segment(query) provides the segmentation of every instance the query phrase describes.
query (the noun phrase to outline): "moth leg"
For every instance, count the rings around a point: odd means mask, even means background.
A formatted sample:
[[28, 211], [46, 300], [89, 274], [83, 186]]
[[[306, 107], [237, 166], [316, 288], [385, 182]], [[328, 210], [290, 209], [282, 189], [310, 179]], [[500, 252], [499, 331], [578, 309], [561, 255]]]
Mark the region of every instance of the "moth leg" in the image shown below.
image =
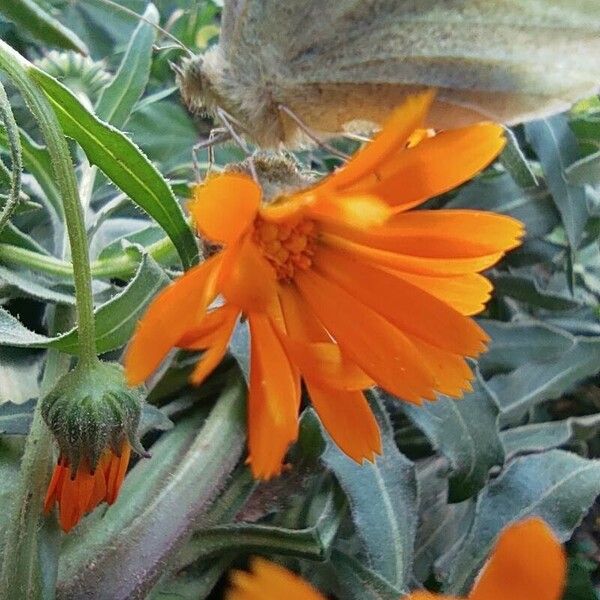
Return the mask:
[[192, 159], [193, 167], [197, 182], [201, 182], [203, 180], [198, 159], [198, 154], [201, 150], [206, 149], [208, 150], [208, 167], [207, 172], [210, 171], [214, 162], [214, 146], [231, 139], [230, 133], [226, 130], [222, 128], [215, 128], [210, 131], [208, 138], [197, 143], [192, 148]]
[[293, 112], [290, 108], [283, 104], [279, 104], [278, 109], [292, 119], [307, 136], [319, 146], [331, 153], [331, 154], [340, 158], [346, 161], [350, 158], [350, 156], [336, 149], [322, 140], [304, 123], [300, 117]]
[[233, 139], [246, 154], [248, 157], [248, 164], [252, 177], [256, 183], [259, 183], [258, 177], [256, 171], [253, 154], [250, 150], [246, 143], [237, 133], [233, 127], [231, 121], [240, 126], [242, 125], [233, 117], [221, 108], [217, 108], [217, 113], [224, 126], [231, 135]]

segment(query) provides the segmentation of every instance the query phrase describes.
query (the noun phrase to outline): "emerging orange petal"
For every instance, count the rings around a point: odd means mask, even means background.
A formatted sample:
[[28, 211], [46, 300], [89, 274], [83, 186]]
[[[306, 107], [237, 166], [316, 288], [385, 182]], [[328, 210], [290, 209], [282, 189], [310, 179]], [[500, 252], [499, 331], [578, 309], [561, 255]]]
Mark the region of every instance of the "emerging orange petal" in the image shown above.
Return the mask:
[[325, 600], [325, 598], [310, 585], [300, 577], [280, 566], [264, 559], [254, 558], [251, 564], [251, 572], [234, 571], [231, 576], [232, 586], [225, 595], [225, 600], [283, 600]]
[[189, 208], [199, 232], [211, 241], [226, 244], [231, 244], [238, 240], [253, 221], [257, 213], [262, 195], [260, 187], [249, 177], [240, 173], [226, 173], [219, 176], [211, 177], [206, 182], [195, 187], [194, 192], [194, 199], [189, 203]]
[[128, 442], [124, 442], [120, 456], [115, 455], [112, 450], [108, 449], [102, 455], [96, 468], [93, 472], [84, 458], [74, 475], [71, 471], [71, 467], [64, 459], [60, 459], [54, 471], [47, 493], [44, 504], [44, 512], [49, 513], [54, 505], [58, 503], [60, 527], [67, 533], [79, 522], [84, 515], [92, 510], [104, 500], [110, 505], [115, 501], [126, 473], [130, 458], [131, 448]]
[[510, 526], [502, 532], [487, 564], [484, 568], [469, 596], [469, 600], [558, 600], [561, 596], [565, 580], [566, 562], [564, 551], [553, 533], [545, 522], [538, 518], [532, 518]]
[[369, 405], [362, 392], [356, 391], [344, 391], [318, 386], [307, 380], [306, 385], [313, 405], [324, 427], [341, 450], [354, 460], [360, 463], [363, 459], [374, 460], [376, 454], [381, 454], [381, 439], [378, 425]]
[[249, 463], [254, 477], [260, 479], [268, 479], [280, 473], [284, 456], [290, 444], [296, 440], [298, 432], [298, 414], [300, 399], [300, 384], [298, 375], [291, 364], [279, 339], [268, 317], [260, 313], [251, 313], [248, 318], [251, 340], [250, 382], [248, 404]]
[[133, 386], [140, 384], [154, 371], [167, 354], [187, 331], [193, 328], [203, 317], [208, 306], [215, 296], [220, 268], [225, 253], [221, 253], [193, 268], [157, 295], [138, 324], [126, 353], [124, 362], [128, 383]]

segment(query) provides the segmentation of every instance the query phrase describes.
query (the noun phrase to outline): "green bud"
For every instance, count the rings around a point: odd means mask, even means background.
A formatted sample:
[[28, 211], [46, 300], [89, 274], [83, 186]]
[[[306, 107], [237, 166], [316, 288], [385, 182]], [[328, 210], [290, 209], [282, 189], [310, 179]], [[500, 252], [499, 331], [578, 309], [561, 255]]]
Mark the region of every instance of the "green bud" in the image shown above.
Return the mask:
[[42, 415], [47, 425], [57, 439], [61, 454], [67, 461], [74, 474], [82, 461], [86, 462], [90, 469], [94, 470], [103, 452], [109, 448], [119, 456], [124, 441], [128, 441], [132, 448], [140, 454], [145, 454], [137, 436], [144, 391], [140, 388], [129, 388], [126, 383], [122, 367], [118, 364], [98, 361], [92, 367], [79, 364], [71, 371], [62, 377], [42, 401]]

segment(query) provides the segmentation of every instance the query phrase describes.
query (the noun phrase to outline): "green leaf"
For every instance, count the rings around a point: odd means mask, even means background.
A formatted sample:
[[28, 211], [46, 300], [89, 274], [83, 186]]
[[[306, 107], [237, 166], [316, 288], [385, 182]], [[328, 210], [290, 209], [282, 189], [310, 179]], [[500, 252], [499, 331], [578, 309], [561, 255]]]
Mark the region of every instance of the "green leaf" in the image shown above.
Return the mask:
[[477, 502], [475, 518], [463, 544], [452, 556], [450, 570], [445, 580], [445, 593], [460, 595], [465, 594], [492, 548], [501, 530], [511, 523], [533, 516], [541, 517], [550, 525], [561, 542], [567, 541], [600, 492], [600, 461], [588, 460], [562, 450], [552, 450], [543, 454], [524, 457], [516, 460], [494, 481], [483, 491]]
[[16, 404], [9, 402], [0, 403], [0, 434], [17, 435], [26, 435], [30, 427], [33, 415], [33, 411], [37, 402], [36, 398], [33, 398], [24, 403]]
[[[125, 289], [95, 310], [96, 330], [96, 347], [99, 354], [124, 346], [129, 340], [137, 322], [156, 293], [170, 281], [158, 264], [148, 255], [144, 255], [136, 275]], [[29, 330], [7, 311], [0, 309], [0, 345], [33, 348], [56, 348], [64, 352], [76, 354], [78, 349], [76, 328], [70, 331], [53, 338], [47, 337]]]
[[504, 451], [498, 433], [498, 419], [499, 409], [478, 377], [473, 384], [474, 391], [457, 400], [441, 396], [434, 402], [427, 402], [420, 406], [414, 406], [408, 403], [401, 403], [402, 411], [427, 435], [433, 446], [447, 458], [450, 464], [451, 474], [449, 481], [449, 501], [460, 502], [474, 495], [485, 485], [491, 468], [502, 465], [504, 460]]
[[542, 322], [530, 320], [509, 322], [505, 322], [484, 319], [477, 321], [490, 337], [491, 341], [488, 350], [479, 358], [478, 367], [485, 377], [501, 371], [511, 371], [528, 362], [543, 362], [555, 359], [572, 348], [575, 343], [575, 338], [571, 334], [564, 330]]
[[579, 149], [574, 134], [570, 129], [566, 117], [562, 115], [525, 124], [526, 137], [538, 156], [543, 169], [547, 185], [551, 193], [562, 220], [571, 248], [575, 249], [579, 246], [585, 226], [589, 217], [584, 188], [567, 183], [564, 174], [567, 167], [580, 158]]
[[596, 152], [572, 163], [566, 170], [566, 174], [570, 183], [578, 186], [589, 185], [595, 186], [600, 185], [600, 152]]
[[40, 7], [38, 3], [33, 0], [8, 0], [0, 3], [0, 12], [19, 27], [29, 32], [36, 41], [69, 50], [74, 50], [82, 54], [88, 54], [88, 50], [84, 42], [72, 31], [51, 16]]
[[357, 532], [364, 545], [370, 567], [378, 574], [399, 589], [407, 589], [409, 573], [412, 567], [413, 546], [416, 532], [417, 512], [417, 487], [414, 465], [400, 453], [394, 441], [393, 431], [381, 398], [373, 398], [371, 404], [381, 430], [382, 444], [382, 454], [373, 463], [365, 461], [361, 466], [341, 452], [323, 430], [323, 437], [328, 441], [321, 460], [334, 474], [349, 500], [353, 521]]
[[26, 349], [6, 348], [0, 348], [0, 403], [11, 401], [17, 404], [21, 404], [32, 398], [37, 398], [39, 394], [39, 377], [41, 369], [40, 353]]
[[68, 89], [53, 78], [35, 67], [29, 67], [29, 74], [45, 91], [55, 111], [65, 134], [78, 142], [85, 152], [90, 162], [97, 165], [109, 179], [160, 224], [172, 240], [179, 253], [184, 268], [188, 268], [198, 261], [198, 250], [195, 239], [185, 220], [182, 210], [167, 182], [147, 158], [129, 138], [119, 131], [90, 113]]
[[538, 180], [522, 150], [514, 133], [511, 129], [505, 128], [505, 135], [507, 143], [499, 158], [500, 161], [518, 185], [523, 188], [538, 187]]
[[47, 281], [42, 277], [31, 271], [8, 269], [0, 264], [0, 282], [4, 283], [17, 289], [20, 296], [30, 297], [58, 304], [75, 305], [75, 299], [72, 287], [58, 285], [54, 282]]
[[403, 594], [402, 590], [397, 588], [356, 558], [338, 549], [333, 549], [330, 561], [339, 584], [345, 593], [344, 598], [351, 600], [398, 600]]
[[560, 292], [554, 290], [544, 289], [540, 283], [528, 269], [510, 272], [493, 272], [490, 278], [493, 283], [497, 295], [508, 296], [526, 304], [550, 310], [564, 311], [580, 307], [581, 303], [578, 298], [573, 297], [567, 288]]
[[[0, 481], [2, 481], [0, 488], [0, 502], [3, 507], [11, 506], [18, 483], [19, 477], [19, 467], [23, 451], [21, 438], [0, 438]], [[5, 509], [0, 512], [0, 554], [2, 553], [5, 540], [6, 529], [9, 523], [10, 511]]]
[[152, 50], [156, 37], [156, 29], [151, 25], [159, 23], [159, 14], [154, 4], [149, 4], [143, 15], [144, 19], [140, 21], [133, 34], [115, 77], [103, 90], [96, 106], [96, 112], [99, 118], [120, 129], [126, 122], [133, 109], [146, 87], [149, 78], [152, 59]]
[[527, 452], [540, 452], [566, 445], [576, 440], [587, 440], [596, 434], [600, 428], [600, 413], [581, 417], [570, 417], [565, 420], [530, 424], [506, 430], [501, 433], [501, 437], [507, 456]]
[[526, 363], [510, 373], [497, 375], [491, 378], [487, 384], [501, 410], [501, 422], [508, 423], [518, 421], [534, 406], [544, 401], [554, 399], [569, 391], [586, 378], [595, 375], [600, 369], [600, 338], [582, 338], [577, 338], [572, 348], [553, 361], [538, 363]]

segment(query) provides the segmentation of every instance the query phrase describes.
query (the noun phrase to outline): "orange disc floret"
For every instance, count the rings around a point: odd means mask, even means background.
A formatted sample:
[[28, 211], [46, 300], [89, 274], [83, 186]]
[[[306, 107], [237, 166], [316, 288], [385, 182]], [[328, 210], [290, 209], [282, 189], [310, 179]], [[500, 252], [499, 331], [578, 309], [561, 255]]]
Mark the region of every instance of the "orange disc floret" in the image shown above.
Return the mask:
[[56, 503], [58, 505], [59, 523], [64, 532], [69, 532], [84, 516], [105, 500], [109, 505], [114, 503], [117, 497], [129, 463], [131, 452], [131, 447], [128, 442], [124, 442], [119, 455], [109, 449], [104, 451], [96, 467], [91, 469], [87, 460], [82, 460], [75, 472], [65, 458], [61, 457], [54, 470], [47, 492], [44, 504], [44, 511], [48, 514]]
[[[243, 172], [228, 172], [212, 177], [195, 189], [190, 208], [199, 234], [223, 246], [220, 252], [188, 272], [157, 296], [140, 322], [126, 354], [125, 365], [130, 384], [144, 382], [172, 347], [205, 350], [191, 378], [198, 385], [223, 358], [239, 317], [247, 318], [251, 339], [250, 376], [248, 410], [249, 462], [255, 477], [266, 479], [280, 473], [286, 449], [297, 437], [301, 384], [303, 380], [322, 423], [341, 450], [358, 462], [382, 452], [379, 430], [362, 390], [377, 384], [406, 402], [421, 403], [441, 393], [457, 398], [470, 389], [473, 375], [465, 359], [484, 352], [489, 337], [470, 317], [483, 309], [493, 288], [482, 273], [521, 241], [523, 225], [510, 217], [476, 210], [408, 210], [472, 178], [495, 158], [505, 144], [501, 125], [486, 123], [433, 135], [420, 132], [433, 95], [428, 93], [413, 97], [395, 112], [381, 132], [343, 167], [317, 183], [290, 192], [290, 185], [283, 185], [280, 195], [265, 199], [260, 185]], [[272, 185], [274, 164], [272, 160], [267, 174], [256, 161], [256, 172]], [[225, 302], [218, 308], [210, 308], [217, 296]]]

